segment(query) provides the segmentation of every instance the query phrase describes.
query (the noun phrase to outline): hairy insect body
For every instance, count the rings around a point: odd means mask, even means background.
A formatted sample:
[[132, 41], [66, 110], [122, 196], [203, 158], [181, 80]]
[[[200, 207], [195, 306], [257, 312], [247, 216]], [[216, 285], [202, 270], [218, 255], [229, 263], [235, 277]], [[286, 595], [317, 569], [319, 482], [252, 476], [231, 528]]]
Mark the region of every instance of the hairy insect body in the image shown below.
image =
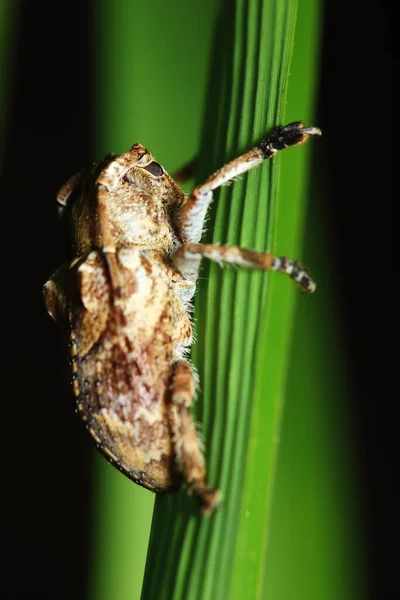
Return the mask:
[[59, 269], [45, 285], [45, 301], [50, 315], [68, 328], [74, 393], [78, 410], [100, 451], [126, 475], [139, 484], [153, 491], [174, 491], [185, 481], [205, 512], [211, 512], [219, 501], [219, 492], [207, 486], [205, 467], [197, 434], [189, 411], [195, 392], [196, 376], [185, 355], [192, 342], [190, 301], [194, 293], [199, 264], [202, 256], [255, 268], [285, 271], [307, 291], [313, 291], [315, 285], [304, 268], [286, 258], [242, 249], [198, 244], [204, 218], [212, 198], [212, 190], [236, 175], [258, 164], [286, 145], [301, 143], [310, 135], [320, 132], [297, 123], [279, 129], [281, 138], [275, 132], [254, 149], [223, 168], [187, 197], [147, 150], [138, 144], [119, 157], [108, 157], [94, 169], [74, 176], [61, 190], [58, 197], [70, 233], [73, 261]]

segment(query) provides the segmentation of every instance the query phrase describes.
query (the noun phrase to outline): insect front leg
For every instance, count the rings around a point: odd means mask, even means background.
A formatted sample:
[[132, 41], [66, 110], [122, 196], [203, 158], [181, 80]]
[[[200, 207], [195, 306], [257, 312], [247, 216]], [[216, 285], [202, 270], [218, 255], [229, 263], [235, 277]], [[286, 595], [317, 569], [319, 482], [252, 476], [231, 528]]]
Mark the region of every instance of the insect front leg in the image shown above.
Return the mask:
[[182, 242], [198, 242], [201, 238], [205, 219], [208, 208], [213, 198], [213, 191], [236, 177], [261, 164], [265, 159], [273, 157], [279, 150], [304, 143], [310, 135], [321, 135], [321, 131], [314, 127], [307, 128], [300, 121], [285, 126], [276, 128], [273, 132], [263, 138], [259, 145], [225, 165], [195, 189], [182, 207], [179, 217], [179, 232]]
[[183, 183], [194, 177], [196, 165], [198, 160], [194, 159], [186, 164], [177, 171], [171, 175], [175, 182], [179, 184]]
[[170, 413], [170, 420], [174, 443], [177, 468], [189, 486], [189, 491], [194, 495], [201, 506], [204, 513], [210, 514], [219, 503], [221, 494], [216, 490], [208, 487], [205, 480], [206, 476], [205, 465], [200, 446], [200, 442], [191, 416], [188, 409], [192, 403], [195, 392], [195, 376], [191, 366], [186, 360], [181, 360], [176, 363], [172, 381]]
[[227, 247], [209, 244], [186, 243], [181, 246], [173, 255], [172, 257], [182, 274], [189, 278], [198, 270], [199, 263], [202, 257], [221, 263], [228, 263], [246, 267], [268, 271], [270, 270], [288, 274], [301, 288], [304, 292], [311, 293], [315, 291], [316, 285], [314, 281], [308, 272], [298, 261], [294, 261], [284, 256], [279, 257], [269, 253], [249, 250], [234, 246]]

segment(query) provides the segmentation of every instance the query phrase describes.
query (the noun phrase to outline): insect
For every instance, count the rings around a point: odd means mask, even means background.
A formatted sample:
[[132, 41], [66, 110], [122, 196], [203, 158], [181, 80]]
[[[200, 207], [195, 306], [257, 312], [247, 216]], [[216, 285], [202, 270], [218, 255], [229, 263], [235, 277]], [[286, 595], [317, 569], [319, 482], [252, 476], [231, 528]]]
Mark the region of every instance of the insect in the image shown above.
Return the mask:
[[258, 269], [287, 273], [306, 292], [314, 292], [315, 284], [305, 268], [296, 261], [262, 252], [200, 243], [204, 222], [214, 190], [273, 156], [280, 150], [303, 143], [309, 136], [320, 135], [320, 129], [296, 122], [276, 129], [251, 150], [225, 165], [187, 196], [175, 181], [142, 145], [136, 144], [121, 156], [109, 155], [99, 164], [72, 177], [60, 190], [57, 199], [70, 235], [72, 261], [61, 266], [43, 287], [48, 313], [68, 331], [73, 390], [77, 409], [98, 448], [111, 463], [136, 483], [155, 492], [179, 490], [183, 482], [198, 501], [204, 513], [211, 513], [220, 501], [219, 491], [207, 486], [205, 465], [190, 410], [196, 387], [196, 374], [186, 355], [193, 340], [190, 310], [201, 258]]

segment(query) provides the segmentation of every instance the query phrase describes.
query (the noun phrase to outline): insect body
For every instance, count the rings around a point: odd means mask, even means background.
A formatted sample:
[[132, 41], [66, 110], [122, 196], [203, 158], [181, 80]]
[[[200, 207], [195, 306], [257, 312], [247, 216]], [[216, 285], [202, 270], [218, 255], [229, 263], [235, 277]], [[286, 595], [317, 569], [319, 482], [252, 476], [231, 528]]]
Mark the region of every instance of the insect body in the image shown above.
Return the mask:
[[50, 315], [68, 329], [74, 394], [78, 411], [101, 452], [127, 476], [137, 483], [153, 491], [175, 491], [185, 481], [205, 512], [211, 512], [219, 501], [219, 492], [207, 486], [205, 467], [196, 431], [189, 411], [195, 392], [196, 376], [186, 354], [192, 342], [192, 327], [189, 310], [202, 257], [258, 269], [288, 273], [307, 292], [313, 292], [315, 285], [309, 274], [299, 263], [267, 253], [200, 243], [205, 217], [215, 189], [257, 165], [283, 148], [303, 143], [311, 135], [320, 135], [318, 128], [306, 128], [300, 122], [276, 129], [256, 147], [223, 167], [187, 196], [144, 147], [136, 143], [126, 154], [106, 157], [102, 163], [71, 178], [59, 192], [58, 201], [69, 229], [73, 260], [56, 271], [44, 287], [45, 302]]

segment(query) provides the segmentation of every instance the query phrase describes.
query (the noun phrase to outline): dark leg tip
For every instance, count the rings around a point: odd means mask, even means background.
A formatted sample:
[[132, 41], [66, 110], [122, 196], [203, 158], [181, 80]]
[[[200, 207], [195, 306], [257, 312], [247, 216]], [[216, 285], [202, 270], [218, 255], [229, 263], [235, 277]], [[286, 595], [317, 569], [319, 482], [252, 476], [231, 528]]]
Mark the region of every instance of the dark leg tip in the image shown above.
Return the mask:
[[284, 256], [279, 257], [275, 257], [272, 268], [273, 270], [288, 274], [301, 288], [304, 293], [313, 293], [316, 288], [316, 284], [304, 266], [297, 261], [291, 260]]
[[277, 135], [277, 142], [280, 147], [275, 149], [284, 149], [282, 148], [298, 145], [304, 143], [310, 135], [321, 135], [321, 131], [317, 128], [313, 127], [305, 127], [302, 122], [295, 122], [282, 127], [278, 127], [276, 131]]
[[259, 146], [259, 149], [266, 158], [270, 156], [275, 152], [291, 146], [295, 146], [304, 143], [310, 135], [321, 135], [321, 130], [315, 127], [305, 127], [302, 122], [294, 122], [284, 126], [277, 127], [270, 135], [264, 137]]

